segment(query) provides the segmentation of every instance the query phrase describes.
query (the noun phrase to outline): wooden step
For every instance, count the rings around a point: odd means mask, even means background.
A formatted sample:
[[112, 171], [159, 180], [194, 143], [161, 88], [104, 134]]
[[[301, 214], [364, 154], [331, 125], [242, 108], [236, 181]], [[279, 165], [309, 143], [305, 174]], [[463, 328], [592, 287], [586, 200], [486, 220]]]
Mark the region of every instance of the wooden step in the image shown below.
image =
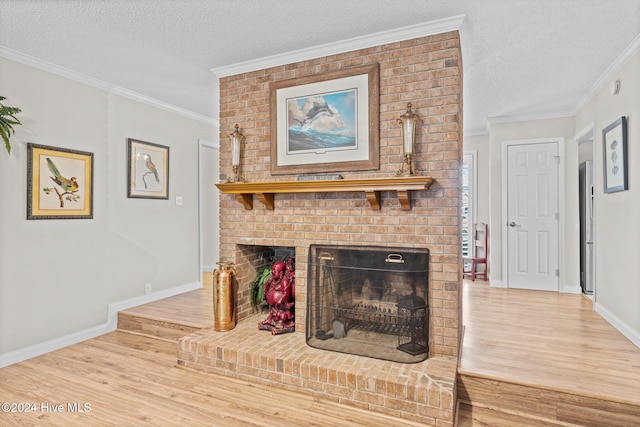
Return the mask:
[[543, 425], [616, 427], [623, 426], [640, 426], [640, 349], [593, 310], [593, 302], [581, 295], [492, 287], [487, 283], [465, 281], [463, 285], [464, 331], [458, 370], [457, 390], [460, 403], [459, 426], [492, 426], [496, 425], [533, 426]]
[[168, 321], [157, 318], [145, 317], [137, 314], [120, 312], [118, 315], [118, 330], [124, 332], [133, 333], [177, 343], [179, 339], [196, 331], [203, 328], [196, 326], [176, 323], [175, 321]]
[[[203, 288], [177, 295], [172, 297], [124, 310], [118, 313], [118, 330], [125, 332], [143, 335], [175, 342], [180, 338], [201, 329], [212, 328], [214, 324], [213, 314], [212, 287], [210, 285]], [[203, 282], [210, 284], [211, 280]]]
[[461, 405], [458, 417], [460, 427], [513, 425], [524, 426], [588, 426], [599, 427], [603, 426], [630, 427], [638, 427], [640, 420], [640, 406], [631, 402], [617, 401], [609, 397], [590, 395], [533, 385], [523, 384], [462, 373], [459, 373], [457, 383], [458, 398]]
[[553, 422], [547, 419], [543, 420], [520, 414], [508, 413], [498, 409], [477, 405], [472, 405], [468, 402], [458, 401], [456, 416], [457, 418], [456, 427], [512, 427], [516, 426], [521, 427], [531, 427], [568, 426], [569, 424]]

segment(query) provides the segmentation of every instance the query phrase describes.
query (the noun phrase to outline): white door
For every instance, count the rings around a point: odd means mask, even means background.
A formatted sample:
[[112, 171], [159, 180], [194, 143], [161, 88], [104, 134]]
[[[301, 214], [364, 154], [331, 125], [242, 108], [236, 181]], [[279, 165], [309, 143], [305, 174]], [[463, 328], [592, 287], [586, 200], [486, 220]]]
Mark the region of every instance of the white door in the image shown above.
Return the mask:
[[559, 167], [558, 146], [557, 142], [538, 142], [534, 143], [507, 145], [507, 154], [507, 287], [512, 288], [554, 291], [559, 291]]

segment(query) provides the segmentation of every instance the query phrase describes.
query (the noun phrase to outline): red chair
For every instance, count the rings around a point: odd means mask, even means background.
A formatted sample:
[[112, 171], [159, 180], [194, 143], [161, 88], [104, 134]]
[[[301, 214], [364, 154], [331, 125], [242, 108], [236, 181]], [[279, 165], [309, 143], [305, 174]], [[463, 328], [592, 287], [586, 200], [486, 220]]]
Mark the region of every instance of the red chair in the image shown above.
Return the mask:
[[[475, 281], [476, 277], [486, 280], [488, 279], [488, 227], [486, 223], [478, 223], [474, 225], [473, 234], [474, 243], [472, 256], [467, 257], [463, 257], [463, 262], [465, 266], [463, 273], [464, 278], [470, 277], [472, 281]], [[477, 269], [481, 264], [485, 267], [480, 270]]]

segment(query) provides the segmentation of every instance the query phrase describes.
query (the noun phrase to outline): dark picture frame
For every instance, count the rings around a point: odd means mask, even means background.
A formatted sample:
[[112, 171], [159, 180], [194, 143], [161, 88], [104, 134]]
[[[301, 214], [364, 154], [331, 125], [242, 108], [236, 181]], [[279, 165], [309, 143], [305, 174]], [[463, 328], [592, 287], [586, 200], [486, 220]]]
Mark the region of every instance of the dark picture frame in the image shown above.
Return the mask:
[[93, 219], [93, 176], [94, 172], [93, 153], [43, 145], [27, 143], [27, 220], [46, 219]]
[[169, 199], [169, 147], [153, 143], [142, 141], [135, 139], [127, 138], [127, 161], [128, 165], [127, 174], [127, 197], [132, 198], [155, 199]]
[[627, 124], [626, 117], [622, 116], [602, 130], [603, 152], [603, 171], [604, 193], [610, 193], [627, 190], [628, 185]]
[[379, 64], [371, 64], [280, 81], [270, 83], [270, 107], [271, 175], [335, 172], [379, 169]]

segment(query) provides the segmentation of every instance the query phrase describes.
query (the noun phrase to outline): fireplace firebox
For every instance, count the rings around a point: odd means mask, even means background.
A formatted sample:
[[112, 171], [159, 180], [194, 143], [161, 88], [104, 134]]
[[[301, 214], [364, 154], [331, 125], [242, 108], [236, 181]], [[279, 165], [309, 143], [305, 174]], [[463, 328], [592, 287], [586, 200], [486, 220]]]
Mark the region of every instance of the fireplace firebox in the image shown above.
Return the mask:
[[397, 248], [373, 246], [326, 245], [311, 245], [309, 249], [306, 336], [307, 344], [315, 348], [359, 355], [403, 363], [416, 363], [428, 358], [428, 296], [429, 250], [418, 248]]

